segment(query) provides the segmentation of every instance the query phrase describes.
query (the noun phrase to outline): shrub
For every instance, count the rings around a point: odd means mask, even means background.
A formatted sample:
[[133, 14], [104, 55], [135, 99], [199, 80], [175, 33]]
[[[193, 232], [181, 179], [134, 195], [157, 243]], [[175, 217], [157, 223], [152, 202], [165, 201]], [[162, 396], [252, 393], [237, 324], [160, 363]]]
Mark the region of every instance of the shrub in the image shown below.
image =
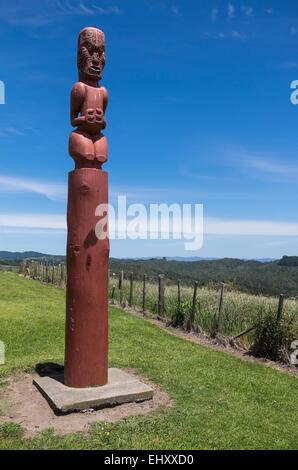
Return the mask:
[[190, 318], [191, 313], [192, 309], [192, 302], [187, 300], [183, 300], [180, 305], [177, 302], [176, 307], [175, 307], [171, 316], [171, 322], [174, 327], [176, 327], [183, 326], [186, 320]]
[[295, 320], [295, 315], [290, 313], [285, 314], [278, 325], [276, 321], [276, 311], [270, 311], [265, 314], [261, 315], [257, 318], [255, 326], [256, 326], [254, 334], [254, 343], [251, 349], [251, 352], [258, 356], [274, 360], [281, 360], [284, 362], [290, 362], [289, 357], [289, 353], [292, 342], [298, 338], [298, 332], [297, 323]]

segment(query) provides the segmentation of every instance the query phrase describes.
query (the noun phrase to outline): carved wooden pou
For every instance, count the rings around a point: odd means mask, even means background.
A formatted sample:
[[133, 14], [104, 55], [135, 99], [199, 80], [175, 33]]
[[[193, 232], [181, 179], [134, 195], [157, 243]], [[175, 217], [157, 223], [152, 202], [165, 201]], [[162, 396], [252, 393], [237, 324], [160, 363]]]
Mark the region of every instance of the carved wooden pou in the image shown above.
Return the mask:
[[[96, 28], [87, 27], [80, 31], [78, 45], [78, 64], [79, 80], [73, 87], [71, 93], [71, 125], [76, 128], [71, 134], [69, 140], [69, 153], [75, 162], [75, 169], [69, 173], [67, 222], [68, 226], [67, 253], [67, 290], [66, 313], [66, 335], [64, 381], [67, 386], [78, 388], [103, 385], [107, 383], [108, 365], [108, 277], [109, 243], [108, 236], [98, 237], [96, 229], [99, 219], [95, 214], [99, 205], [108, 204], [108, 174], [100, 168], [107, 159], [107, 142], [102, 130], [106, 127], [105, 112], [108, 101], [108, 94], [104, 87], [99, 86], [105, 62], [105, 40], [103, 32]], [[105, 234], [108, 227], [103, 227]]]

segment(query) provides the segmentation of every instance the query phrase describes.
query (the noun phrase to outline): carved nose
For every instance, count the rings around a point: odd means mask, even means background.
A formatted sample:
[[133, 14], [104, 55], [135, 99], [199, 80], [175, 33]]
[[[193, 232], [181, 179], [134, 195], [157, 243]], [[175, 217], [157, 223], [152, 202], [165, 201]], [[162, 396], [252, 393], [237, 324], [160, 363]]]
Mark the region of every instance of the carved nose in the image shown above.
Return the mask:
[[93, 57], [92, 61], [93, 65], [99, 65], [99, 58], [97, 57]]

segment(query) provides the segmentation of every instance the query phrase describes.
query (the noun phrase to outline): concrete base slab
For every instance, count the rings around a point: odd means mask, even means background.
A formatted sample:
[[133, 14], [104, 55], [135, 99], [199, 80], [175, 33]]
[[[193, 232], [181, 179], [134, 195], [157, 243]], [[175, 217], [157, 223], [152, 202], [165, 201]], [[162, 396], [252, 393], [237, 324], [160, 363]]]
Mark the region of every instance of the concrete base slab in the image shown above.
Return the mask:
[[108, 373], [108, 382], [105, 386], [82, 388], [73, 388], [65, 386], [63, 382], [64, 381], [63, 372], [54, 375], [34, 378], [33, 383], [47, 400], [54, 410], [63, 413], [93, 408], [93, 409], [107, 407], [129, 402], [135, 402], [153, 399], [153, 389], [122, 370], [115, 368], [109, 368]]

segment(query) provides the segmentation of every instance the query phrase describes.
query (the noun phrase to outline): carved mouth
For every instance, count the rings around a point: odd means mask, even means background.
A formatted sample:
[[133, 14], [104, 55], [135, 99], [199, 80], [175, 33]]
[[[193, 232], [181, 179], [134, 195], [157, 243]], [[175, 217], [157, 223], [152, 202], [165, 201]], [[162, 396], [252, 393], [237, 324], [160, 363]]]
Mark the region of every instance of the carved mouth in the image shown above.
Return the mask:
[[90, 66], [89, 70], [92, 72], [96, 74], [99, 74], [101, 70], [99, 69], [101, 68], [93, 65], [91, 66]]

